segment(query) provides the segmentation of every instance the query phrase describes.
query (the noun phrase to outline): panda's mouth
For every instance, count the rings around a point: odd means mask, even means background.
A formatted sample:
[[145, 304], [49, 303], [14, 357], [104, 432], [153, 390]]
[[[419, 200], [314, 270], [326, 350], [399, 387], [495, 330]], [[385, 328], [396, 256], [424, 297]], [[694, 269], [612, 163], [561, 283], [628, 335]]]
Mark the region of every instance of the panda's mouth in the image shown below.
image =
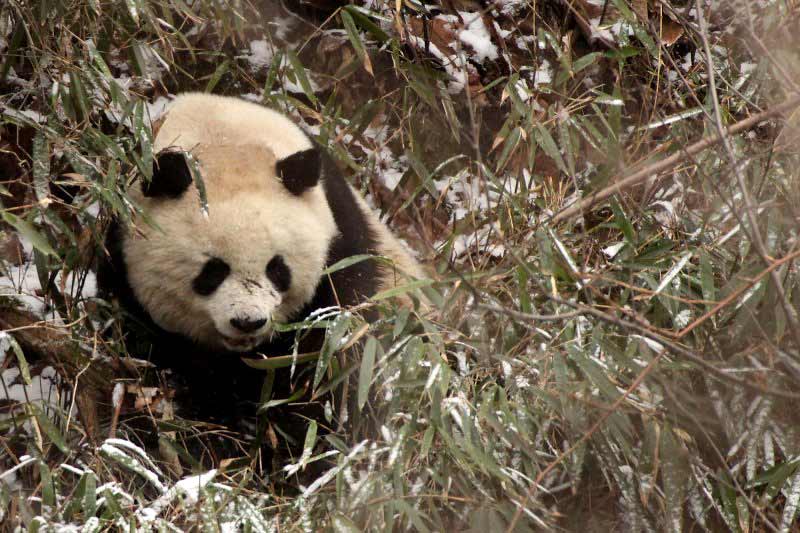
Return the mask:
[[250, 351], [257, 347], [264, 340], [262, 336], [253, 336], [231, 337], [225, 335], [221, 335], [223, 345], [229, 350], [239, 352], [243, 352]]

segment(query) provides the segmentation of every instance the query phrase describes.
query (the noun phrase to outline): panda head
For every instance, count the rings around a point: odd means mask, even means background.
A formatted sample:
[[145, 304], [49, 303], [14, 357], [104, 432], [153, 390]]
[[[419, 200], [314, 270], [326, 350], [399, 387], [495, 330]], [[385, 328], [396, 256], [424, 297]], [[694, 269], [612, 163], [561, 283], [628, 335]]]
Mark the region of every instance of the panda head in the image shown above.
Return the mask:
[[[237, 120], [235, 111], [261, 114], [270, 110], [235, 100], [217, 109], [198, 111], [174, 106], [158, 134], [155, 145], [160, 151], [155, 159], [152, 178], [131, 194], [142, 209], [142, 216], [135, 220], [122, 247], [130, 286], [137, 300], [160, 327], [189, 338], [205, 348], [230, 351], [249, 351], [270, 338], [274, 324], [288, 321], [312, 299], [323, 273], [331, 241], [338, 232], [321, 184], [321, 166], [319, 150], [288, 120], [274, 112], [259, 123], [261, 137], [252, 135], [245, 119]], [[202, 209], [186, 153], [196, 161], [206, 193], [207, 210]]]

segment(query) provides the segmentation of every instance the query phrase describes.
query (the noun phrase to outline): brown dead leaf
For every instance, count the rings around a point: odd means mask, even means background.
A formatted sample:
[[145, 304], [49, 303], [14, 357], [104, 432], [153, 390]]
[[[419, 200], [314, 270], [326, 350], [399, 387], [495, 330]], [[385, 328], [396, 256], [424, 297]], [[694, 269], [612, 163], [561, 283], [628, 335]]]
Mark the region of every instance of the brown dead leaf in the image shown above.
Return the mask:
[[648, 0], [631, 0], [631, 6], [634, 12], [641, 22], [646, 24], [649, 20], [648, 11]]
[[443, 54], [452, 55], [456, 52], [451, 45], [457, 38], [454, 28], [445, 20], [438, 18], [434, 18], [426, 22], [421, 19], [415, 18], [408, 19], [408, 32], [417, 38], [410, 43], [418, 50], [425, 51], [425, 33], [427, 30], [427, 38], [429, 43], [436, 46]]
[[25, 262], [26, 256], [21, 242], [16, 232], [8, 232], [0, 234], [0, 259], [12, 265], [19, 266]]
[[671, 46], [681, 38], [683, 34], [683, 27], [679, 24], [668, 17], [662, 17], [661, 32], [660, 38], [663, 44], [667, 46]]
[[127, 384], [126, 388], [126, 392], [134, 397], [134, 410], [139, 411], [147, 411], [160, 414], [170, 414], [174, 411], [171, 401], [174, 396], [174, 390], [165, 390], [159, 387], [144, 387], [137, 384]]

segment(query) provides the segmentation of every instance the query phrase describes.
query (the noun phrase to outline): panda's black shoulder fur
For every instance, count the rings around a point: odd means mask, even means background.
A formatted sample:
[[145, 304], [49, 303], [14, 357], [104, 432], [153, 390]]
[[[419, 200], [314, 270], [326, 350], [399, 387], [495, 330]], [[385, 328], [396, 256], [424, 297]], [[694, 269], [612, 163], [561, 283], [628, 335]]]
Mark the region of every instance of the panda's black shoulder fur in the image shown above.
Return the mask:
[[[345, 180], [332, 159], [322, 147], [314, 146], [321, 154], [322, 185], [339, 233], [332, 242], [328, 252], [327, 265], [332, 265], [343, 259], [360, 254], [379, 254], [378, 243], [373, 228], [357, 201], [354, 192]], [[300, 314], [305, 314], [316, 309], [336, 305], [351, 305], [366, 297], [373, 295], [379, 286], [379, 274], [376, 261], [361, 261], [344, 269], [338, 270], [322, 280], [312, 301]]]

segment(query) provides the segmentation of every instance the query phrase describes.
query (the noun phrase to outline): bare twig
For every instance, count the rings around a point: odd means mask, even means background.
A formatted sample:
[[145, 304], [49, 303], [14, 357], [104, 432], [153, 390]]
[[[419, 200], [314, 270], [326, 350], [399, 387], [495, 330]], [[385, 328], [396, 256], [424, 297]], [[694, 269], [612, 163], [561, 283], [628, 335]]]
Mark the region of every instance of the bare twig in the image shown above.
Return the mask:
[[761, 280], [765, 275], [770, 274], [780, 266], [789, 262], [800, 256], [800, 251], [796, 251], [778, 260], [774, 261], [769, 267], [750, 280], [742, 286], [735, 290], [702, 316], [684, 328], [674, 336], [678, 339], [682, 338], [687, 334], [715, 314], [735, 300], [743, 293]]
[[[553, 224], [564, 221], [579, 215], [591, 207], [610, 197], [644, 181], [652, 176], [672, 169], [682, 162], [696, 155], [721, 141], [722, 137], [718, 134], [702, 139], [666, 158], [650, 165], [592, 194], [555, 214], [549, 221]], [[800, 95], [795, 95], [780, 104], [742, 120], [728, 127], [725, 133], [729, 136], [737, 134], [752, 128], [765, 120], [794, 109], [800, 106]]]
[[[703, 44], [707, 65], [707, 74], [715, 124], [720, 138], [733, 170], [746, 207], [746, 212], [750, 227], [748, 231], [762, 260], [769, 269], [774, 262], [763, 240], [757, 217], [757, 209], [747, 186], [740, 162], [737, 159], [722, 119], [716, 86], [711, 49], [708, 37], [707, 25], [700, 0], [695, 0], [700, 29], [700, 36]], [[769, 273], [786, 318], [796, 346], [800, 351], [800, 321], [787, 297], [778, 271], [770, 268]]]
[[583, 311], [579, 310], [558, 314], [545, 315], [525, 313], [503, 308], [499, 306], [484, 304], [479, 304], [478, 308], [498, 313], [504, 314], [513, 318], [526, 320], [549, 321], [555, 321], [572, 319], [585, 314]]
[[522, 502], [518, 503], [515, 513], [506, 531], [510, 533], [514, 530], [524, 508], [530, 500], [536, 493], [540, 484], [547, 475], [559, 464], [602, 427], [605, 422], [618, 408], [638, 386], [642, 383], [645, 378], [656, 366], [665, 352], [664, 350], [655, 356], [642, 371], [637, 376], [631, 384], [619, 398], [612, 404], [610, 409], [601, 414], [597, 420], [586, 433], [571, 446], [562, 452], [539, 473], [528, 490]]
[[[740, 387], [746, 388], [760, 394], [795, 400], [800, 400], [800, 393], [768, 388], [748, 380], [743, 380], [732, 376], [728, 373], [714, 365], [701, 356], [661, 335], [655, 333], [643, 326], [614, 316], [589, 306], [565, 300], [549, 294], [544, 295], [554, 302], [571, 307], [586, 315], [591, 315], [603, 321], [617, 326], [626, 331], [634, 331], [642, 336], [659, 343], [665, 349], [700, 366], [721, 380]], [[535, 321], [537, 316], [501, 308], [497, 308], [497, 312], [510, 316], [519, 320]]]

